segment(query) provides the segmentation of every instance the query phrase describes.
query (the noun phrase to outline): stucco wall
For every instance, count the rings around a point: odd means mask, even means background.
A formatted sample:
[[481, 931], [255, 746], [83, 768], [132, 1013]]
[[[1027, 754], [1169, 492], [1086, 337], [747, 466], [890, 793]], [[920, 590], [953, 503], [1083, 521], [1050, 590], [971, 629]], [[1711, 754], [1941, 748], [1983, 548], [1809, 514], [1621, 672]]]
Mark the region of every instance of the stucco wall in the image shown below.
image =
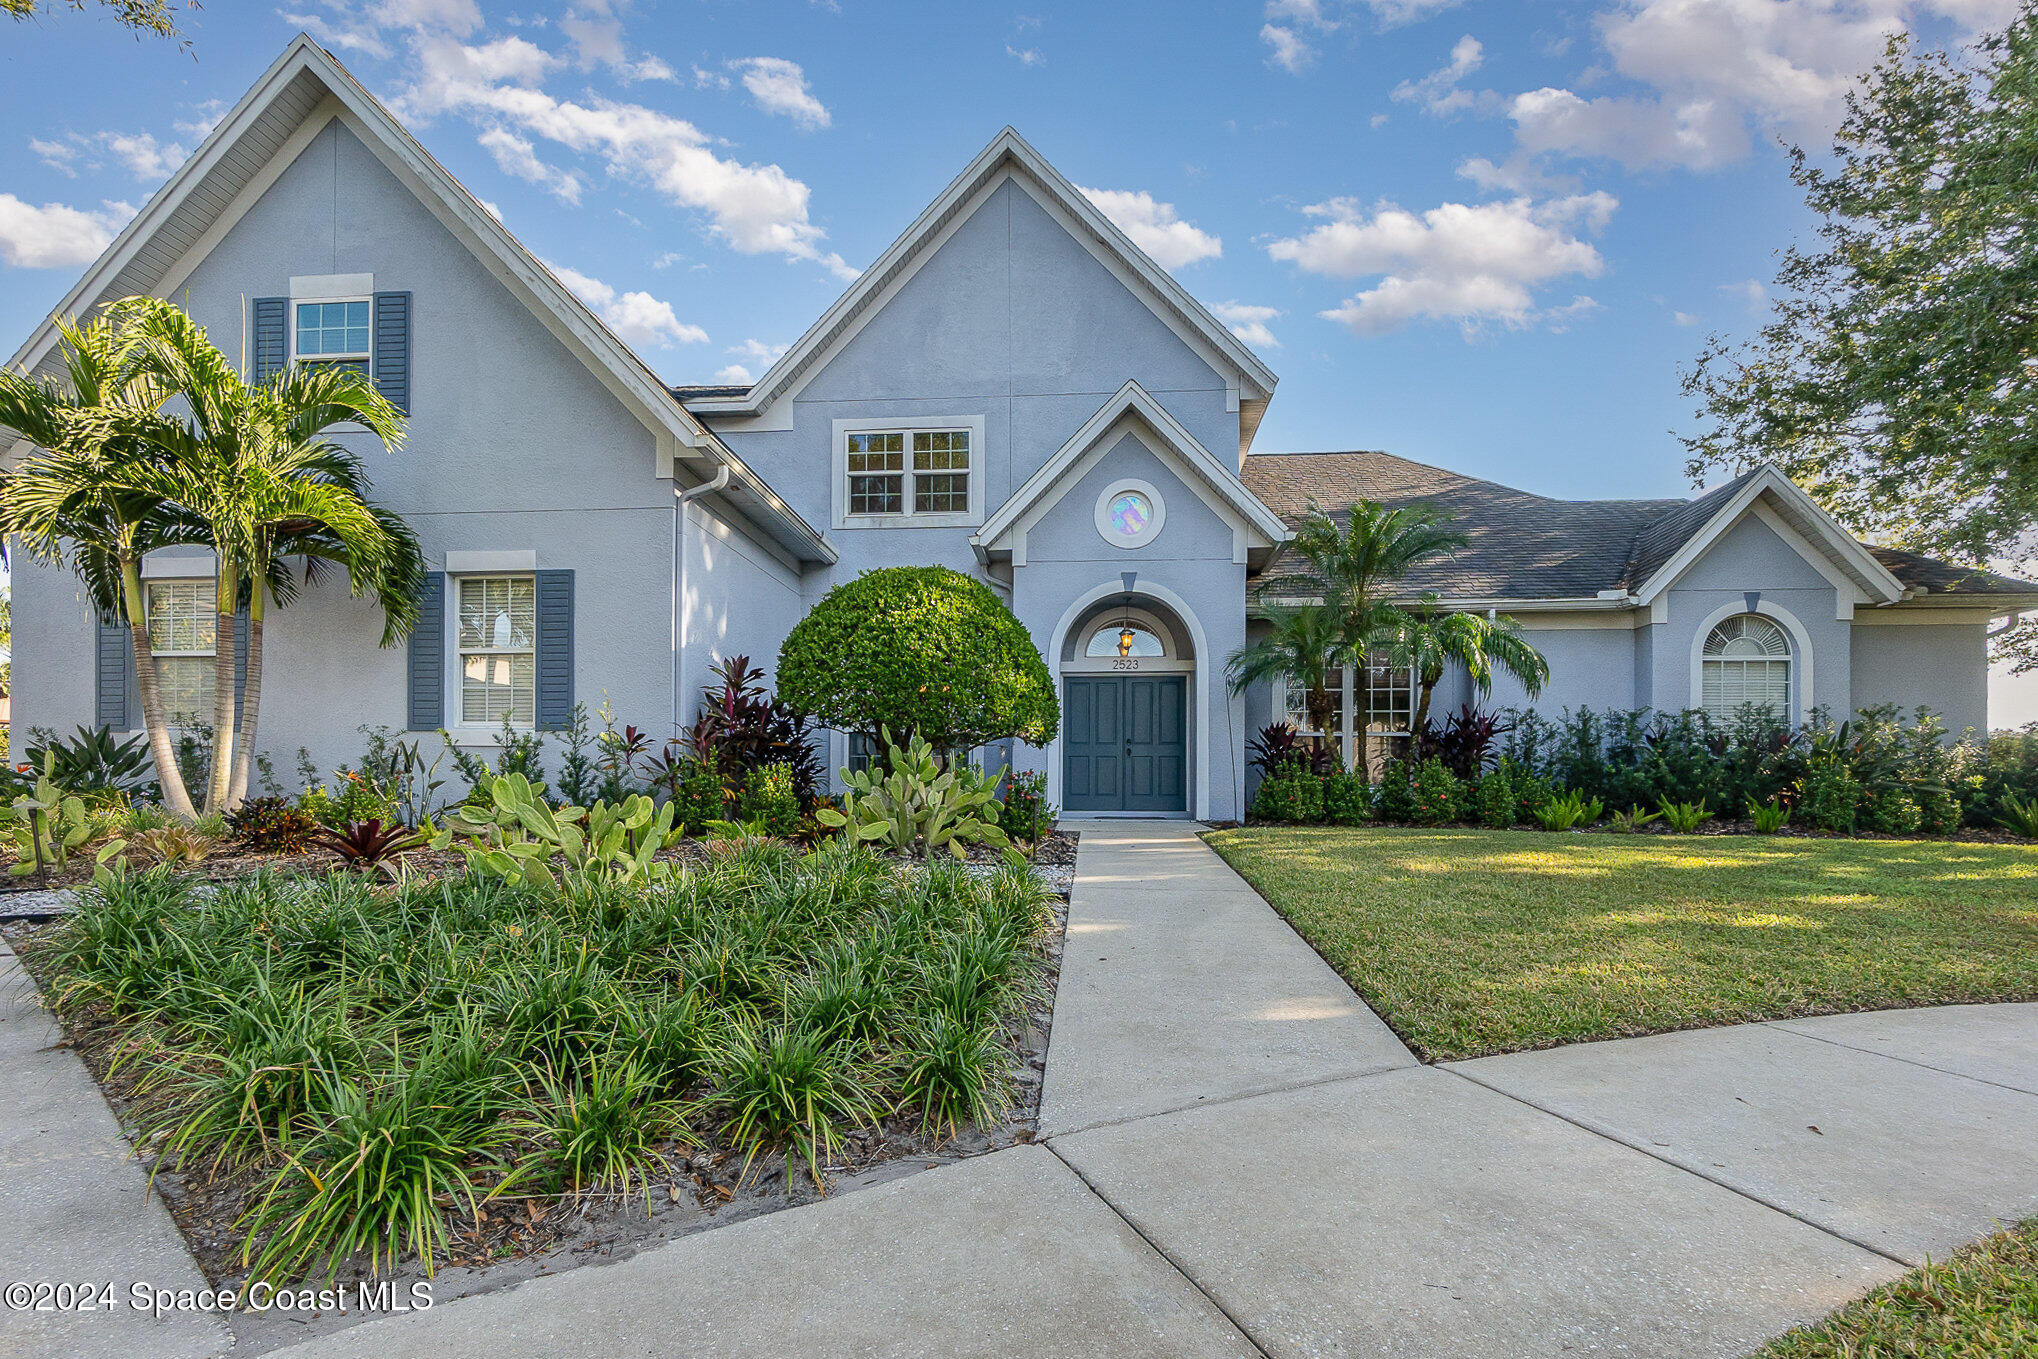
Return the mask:
[[[1014, 569], [1013, 608], [1057, 671], [1059, 666], [1059, 632], [1078, 598], [1119, 598], [1124, 571], [1135, 571], [1134, 604], [1148, 591], [1191, 625], [1191, 637], [1181, 639], [1196, 650], [1200, 664], [1188, 696], [1191, 774], [1191, 812], [1221, 820], [1241, 815], [1245, 701], [1232, 696], [1223, 682], [1223, 662], [1244, 640], [1244, 566], [1232, 563], [1232, 528], [1136, 434], [1106, 435], [1102, 453], [1028, 534], [1027, 564]], [[1093, 523], [1096, 504], [1104, 489], [1123, 476], [1150, 482], [1166, 504], [1163, 530], [1144, 546], [1126, 551], [1105, 542]], [[1060, 788], [1059, 743], [1043, 751], [1022, 747], [1014, 758], [1020, 768], [1048, 770], [1051, 790]], [[1199, 806], [1194, 795], [1207, 781], [1207, 801]], [[1197, 722], [1198, 711], [1208, 712], [1207, 725]]]
[[977, 451], [985, 516], [996, 510], [1129, 379], [1136, 379], [1221, 460], [1238, 446], [1238, 413], [1227, 410], [1225, 380], [1059, 224], [1020, 181], [1008, 178], [981, 198], [954, 231], [788, 404], [791, 429], [757, 428], [754, 422], [714, 421], [723, 438], [809, 522], [826, 528], [842, 559], [833, 569], [807, 573], [809, 605], [834, 584], [875, 566], [934, 563], [981, 575], [969, 540], [972, 527], [833, 527], [835, 421], [924, 416], [931, 421], [984, 420], [983, 448]]
[[[406, 447], [388, 454], [363, 435], [342, 436], [365, 456], [375, 498], [411, 522], [435, 570], [448, 550], [535, 550], [539, 566], [576, 571], [576, 692], [592, 709], [607, 692], [620, 720], [661, 730], [669, 714], [674, 514], [671, 483], [654, 476], [652, 435], [342, 125], [326, 126], [197, 268], [175, 295], [230, 357], [243, 353], [244, 299], [287, 294], [292, 276], [372, 272], [376, 289], [412, 291], [412, 410]], [[378, 650], [375, 611], [328, 586], [271, 615], [260, 744], [287, 771], [300, 744], [324, 767], [359, 758], [361, 725], [401, 727], [407, 722], [405, 650]], [[16, 722], [66, 727], [91, 720], [92, 628], [71, 581], [62, 575], [21, 569], [16, 575]]]
[[1938, 712], [1954, 736], [1971, 729], [1978, 735], [1988, 731], [1986, 621], [1946, 624], [1893, 624], [1861, 622], [1858, 615], [1852, 634], [1853, 699], [1858, 708], [1894, 703], [1907, 718], [1920, 704]]

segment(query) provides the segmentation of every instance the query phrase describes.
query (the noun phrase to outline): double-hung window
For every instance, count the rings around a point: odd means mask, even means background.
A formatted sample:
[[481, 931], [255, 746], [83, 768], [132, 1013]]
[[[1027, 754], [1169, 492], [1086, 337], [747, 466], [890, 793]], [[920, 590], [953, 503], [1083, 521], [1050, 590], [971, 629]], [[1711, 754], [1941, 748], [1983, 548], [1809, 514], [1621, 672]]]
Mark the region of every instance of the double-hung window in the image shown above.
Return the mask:
[[1291, 681], [1283, 681], [1279, 714], [1302, 735], [1329, 737], [1347, 768], [1375, 768], [1410, 732], [1414, 703], [1414, 676], [1410, 669], [1383, 661], [1370, 661], [1358, 668], [1333, 667], [1327, 674], [1333, 706], [1332, 731], [1317, 733], [1308, 713], [1306, 689]]
[[173, 726], [211, 721], [215, 691], [215, 664], [217, 627], [215, 583], [211, 580], [154, 580], [146, 583], [144, 604], [147, 627], [165, 713]]
[[485, 727], [499, 724], [506, 718], [516, 726], [536, 725], [536, 581], [527, 575], [458, 577], [456, 596], [460, 726]]
[[[1317, 731], [1308, 709], [1308, 689], [1290, 680], [1285, 687], [1285, 718], [1298, 732], [1308, 735], [1326, 735]], [[1326, 672], [1326, 683], [1333, 710], [1331, 737], [1340, 737], [1345, 730], [1346, 688], [1343, 667], [1331, 667]]]
[[370, 373], [371, 344], [370, 301], [366, 298], [333, 300], [297, 301], [293, 305], [294, 358], [299, 363], [354, 369], [365, 376]]
[[839, 422], [838, 524], [845, 527], [881, 519], [951, 523], [966, 521], [978, 509], [982, 451], [982, 422], [974, 420], [955, 425], [908, 425], [904, 422], [885, 422], [881, 427], [843, 428], [850, 422]]

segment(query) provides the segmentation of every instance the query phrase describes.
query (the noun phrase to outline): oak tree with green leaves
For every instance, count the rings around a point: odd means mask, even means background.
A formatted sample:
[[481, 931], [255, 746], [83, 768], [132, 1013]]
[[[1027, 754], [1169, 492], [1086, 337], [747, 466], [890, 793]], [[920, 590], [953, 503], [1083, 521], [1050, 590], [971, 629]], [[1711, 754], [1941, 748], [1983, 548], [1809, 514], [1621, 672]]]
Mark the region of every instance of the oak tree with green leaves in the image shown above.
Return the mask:
[[[1685, 440], [1694, 479], [1770, 461], [1803, 486], [1844, 525], [1870, 540], [1973, 564], [2038, 565], [2038, 150], [2038, 3], [2027, 2], [2014, 22], [1957, 58], [1898, 34], [1852, 97], [1828, 159], [1793, 148], [1790, 173], [1819, 219], [1816, 242], [1784, 251], [1772, 316], [1752, 343], [1735, 347], [1714, 336], [1684, 380], [1704, 426]], [[1997, 642], [2021, 672], [2038, 666], [2038, 625], [2028, 622]]]

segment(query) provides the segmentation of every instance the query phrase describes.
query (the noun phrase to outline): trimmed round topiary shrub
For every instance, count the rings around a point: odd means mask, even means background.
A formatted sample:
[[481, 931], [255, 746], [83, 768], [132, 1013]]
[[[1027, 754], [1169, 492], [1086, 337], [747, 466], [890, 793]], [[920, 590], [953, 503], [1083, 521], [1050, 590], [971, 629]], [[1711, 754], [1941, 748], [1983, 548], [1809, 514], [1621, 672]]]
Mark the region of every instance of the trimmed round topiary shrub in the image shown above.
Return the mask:
[[780, 652], [775, 679], [777, 697], [828, 726], [873, 737], [888, 729], [899, 742], [915, 730], [938, 749], [968, 748], [1009, 737], [1044, 747], [1059, 728], [1059, 707], [1052, 678], [1027, 630], [988, 586], [948, 567], [877, 568], [834, 588], [793, 628]]

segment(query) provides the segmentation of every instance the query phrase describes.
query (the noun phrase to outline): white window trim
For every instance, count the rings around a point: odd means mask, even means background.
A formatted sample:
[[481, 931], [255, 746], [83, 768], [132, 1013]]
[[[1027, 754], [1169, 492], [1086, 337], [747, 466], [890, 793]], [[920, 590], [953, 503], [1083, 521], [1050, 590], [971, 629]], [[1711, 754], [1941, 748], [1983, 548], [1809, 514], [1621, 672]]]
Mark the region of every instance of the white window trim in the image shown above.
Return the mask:
[[[329, 296], [292, 296], [288, 299], [286, 321], [288, 365], [294, 369], [302, 358], [306, 361], [321, 363], [360, 361], [368, 364], [368, 375], [372, 383], [375, 317], [372, 291], [365, 294], [349, 294]], [[298, 326], [297, 321], [298, 308], [302, 305], [365, 302], [368, 307], [368, 348], [364, 351], [300, 356], [297, 349]]]
[[[1373, 731], [1364, 723], [1357, 721], [1356, 702], [1360, 689], [1355, 680], [1366, 667], [1362, 662], [1359, 666], [1344, 665], [1340, 701], [1343, 729], [1336, 734], [1341, 758], [1346, 768], [1353, 768], [1360, 744], [1367, 737], [1386, 739], [1404, 738], [1412, 734], [1409, 729]], [[1287, 703], [1291, 682], [1282, 675], [1272, 684], [1272, 721], [1290, 721]], [[1411, 668], [1409, 672], [1411, 723], [1417, 685]], [[1297, 734], [1314, 737], [1322, 734], [1297, 723]]]
[[[145, 574], [143, 594], [145, 630], [151, 631], [150, 650], [152, 658], [158, 661], [180, 659], [199, 659], [217, 662], [218, 655], [217, 638], [220, 624], [216, 609], [217, 577], [209, 572], [205, 574]], [[211, 590], [215, 612], [215, 645], [210, 650], [174, 650], [155, 647], [151, 626], [150, 585], [192, 584]], [[210, 721], [210, 713], [191, 714], [203, 721]], [[134, 729], [141, 730], [146, 725], [138, 722]], [[216, 681], [216, 671], [209, 676]], [[176, 714], [165, 713], [170, 718]], [[233, 626], [230, 618], [227, 626]]]
[[[832, 428], [831, 473], [832, 524], [835, 529], [976, 527], [984, 521], [987, 464], [984, 414], [958, 417], [923, 416], [835, 419]], [[852, 433], [941, 432], [966, 430], [970, 437], [970, 466], [968, 472], [968, 510], [963, 512], [914, 513], [911, 438], [906, 441], [903, 512], [889, 515], [853, 514], [848, 513], [848, 439]]]
[[1790, 645], [1789, 699], [1784, 720], [1800, 726], [1807, 720], [1812, 705], [1814, 656], [1809, 633], [1794, 613], [1759, 596], [1752, 604], [1745, 598], [1721, 605], [1701, 620], [1691, 643], [1689, 709], [1703, 709], [1704, 646], [1714, 629], [1728, 618], [1744, 614], [1755, 614], [1766, 618], [1782, 627]]
[[[1120, 550], [1134, 550], [1146, 546], [1158, 537], [1165, 524], [1166, 508], [1164, 499], [1150, 482], [1134, 478], [1121, 478], [1108, 485], [1096, 502], [1093, 519], [1096, 529], [1105, 542]], [[1152, 517], [1145, 529], [1138, 534], [1129, 536], [1119, 533], [1112, 525], [1109, 512], [1112, 501], [1125, 492], [1136, 492], [1146, 499], [1152, 510]]]
[[463, 698], [464, 658], [469, 655], [497, 654], [516, 655], [525, 654], [526, 649], [514, 648], [499, 651], [493, 648], [463, 650], [460, 644], [459, 595], [463, 581], [482, 579], [530, 580], [533, 584], [533, 634], [528, 652], [533, 658], [533, 722], [525, 723], [512, 721], [513, 730], [536, 731], [536, 662], [538, 647], [534, 570], [481, 570], [447, 575], [446, 592], [447, 658], [444, 677], [446, 689], [446, 713], [452, 716], [447, 728], [458, 746], [494, 746], [501, 731], [502, 723], [474, 723], [465, 721]]

